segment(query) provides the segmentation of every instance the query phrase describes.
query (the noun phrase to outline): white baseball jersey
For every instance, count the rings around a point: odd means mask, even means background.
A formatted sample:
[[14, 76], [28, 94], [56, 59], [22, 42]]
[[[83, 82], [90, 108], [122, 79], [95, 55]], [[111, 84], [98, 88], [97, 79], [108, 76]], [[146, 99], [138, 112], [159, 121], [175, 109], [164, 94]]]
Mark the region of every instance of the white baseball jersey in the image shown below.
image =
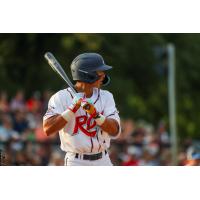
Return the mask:
[[[59, 133], [61, 144], [61, 149], [66, 152], [72, 152], [86, 154], [92, 154], [104, 151], [110, 146], [110, 139], [114, 139], [117, 138], [121, 131], [121, 127], [118, 134], [115, 138], [110, 136], [106, 132], [102, 131], [100, 127], [96, 124], [95, 120], [92, 118], [80, 107], [79, 109], [63, 129], [60, 130]], [[90, 98], [94, 103], [96, 110], [102, 114], [107, 118], [111, 118], [115, 119], [119, 124], [120, 128], [120, 119], [114, 102], [113, 95], [109, 92], [105, 90], [94, 88], [92, 97]], [[55, 115], [60, 114], [65, 111], [72, 102], [74, 96], [70, 88], [66, 88], [68, 89], [61, 90], [52, 96], [49, 101], [48, 109], [43, 119], [44, 120], [50, 117]]]

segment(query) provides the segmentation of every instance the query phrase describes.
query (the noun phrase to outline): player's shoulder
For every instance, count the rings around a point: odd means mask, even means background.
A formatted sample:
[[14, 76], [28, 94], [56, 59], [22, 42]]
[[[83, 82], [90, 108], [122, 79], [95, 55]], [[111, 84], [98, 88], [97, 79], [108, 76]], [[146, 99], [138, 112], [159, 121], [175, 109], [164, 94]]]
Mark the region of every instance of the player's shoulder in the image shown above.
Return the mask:
[[106, 90], [100, 89], [100, 93], [101, 97], [109, 98], [114, 96], [113, 95], [110, 91]]
[[53, 94], [51, 98], [52, 99], [62, 100], [64, 98], [68, 98], [69, 97], [73, 98], [72, 92], [71, 92], [70, 88], [66, 88], [61, 90], [60, 90]]

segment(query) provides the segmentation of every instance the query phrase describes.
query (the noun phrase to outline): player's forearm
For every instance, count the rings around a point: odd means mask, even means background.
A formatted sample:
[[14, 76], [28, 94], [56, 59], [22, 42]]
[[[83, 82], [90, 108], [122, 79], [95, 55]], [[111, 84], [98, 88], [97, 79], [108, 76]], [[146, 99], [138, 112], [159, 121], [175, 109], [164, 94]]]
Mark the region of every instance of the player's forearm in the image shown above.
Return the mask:
[[67, 121], [60, 115], [56, 115], [47, 119], [43, 122], [43, 128], [46, 135], [49, 136], [56, 133], [62, 129], [67, 123]]
[[119, 132], [119, 125], [117, 121], [113, 119], [109, 118], [107, 118], [104, 123], [100, 126], [102, 130], [106, 132], [111, 136], [117, 136], [117, 135]]

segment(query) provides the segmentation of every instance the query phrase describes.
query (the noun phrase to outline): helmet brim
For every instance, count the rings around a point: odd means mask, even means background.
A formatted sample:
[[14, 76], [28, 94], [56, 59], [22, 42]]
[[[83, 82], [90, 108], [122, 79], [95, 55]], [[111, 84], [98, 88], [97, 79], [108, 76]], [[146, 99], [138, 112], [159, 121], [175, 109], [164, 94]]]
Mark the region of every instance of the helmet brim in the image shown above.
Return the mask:
[[95, 71], [106, 71], [112, 69], [112, 66], [104, 65], [102, 65], [100, 66], [96, 68], [95, 67]]

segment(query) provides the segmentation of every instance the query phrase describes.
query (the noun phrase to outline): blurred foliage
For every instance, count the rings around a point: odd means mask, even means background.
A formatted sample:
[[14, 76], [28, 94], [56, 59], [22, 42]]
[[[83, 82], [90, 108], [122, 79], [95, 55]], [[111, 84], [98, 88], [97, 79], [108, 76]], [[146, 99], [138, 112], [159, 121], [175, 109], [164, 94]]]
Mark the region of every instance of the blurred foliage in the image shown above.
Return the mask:
[[114, 66], [113, 70], [109, 72], [113, 81], [106, 89], [110, 90], [114, 95], [117, 106], [122, 117], [131, 117], [134, 119], [144, 119], [152, 122], [156, 125], [161, 120], [168, 121], [167, 76], [159, 59], [155, 54], [155, 48], [159, 46], [163, 46], [170, 42], [174, 44], [176, 48], [176, 80], [177, 102], [177, 116], [178, 130], [180, 137], [185, 137], [190, 136], [196, 138], [200, 138], [198, 132], [200, 129], [200, 103], [200, 96], [198, 93], [200, 86], [200, 34], [0, 34], [0, 90], [8, 91], [7, 92], [11, 98], [18, 89], [23, 89], [28, 97], [35, 90], [43, 91], [49, 89], [56, 91], [64, 87], [64, 82], [53, 72], [44, 59], [44, 53], [48, 51], [52, 52], [64, 67], [66, 72], [71, 76], [70, 69], [70, 64], [74, 57], [83, 52], [96, 52], [100, 53], [108, 64]]

